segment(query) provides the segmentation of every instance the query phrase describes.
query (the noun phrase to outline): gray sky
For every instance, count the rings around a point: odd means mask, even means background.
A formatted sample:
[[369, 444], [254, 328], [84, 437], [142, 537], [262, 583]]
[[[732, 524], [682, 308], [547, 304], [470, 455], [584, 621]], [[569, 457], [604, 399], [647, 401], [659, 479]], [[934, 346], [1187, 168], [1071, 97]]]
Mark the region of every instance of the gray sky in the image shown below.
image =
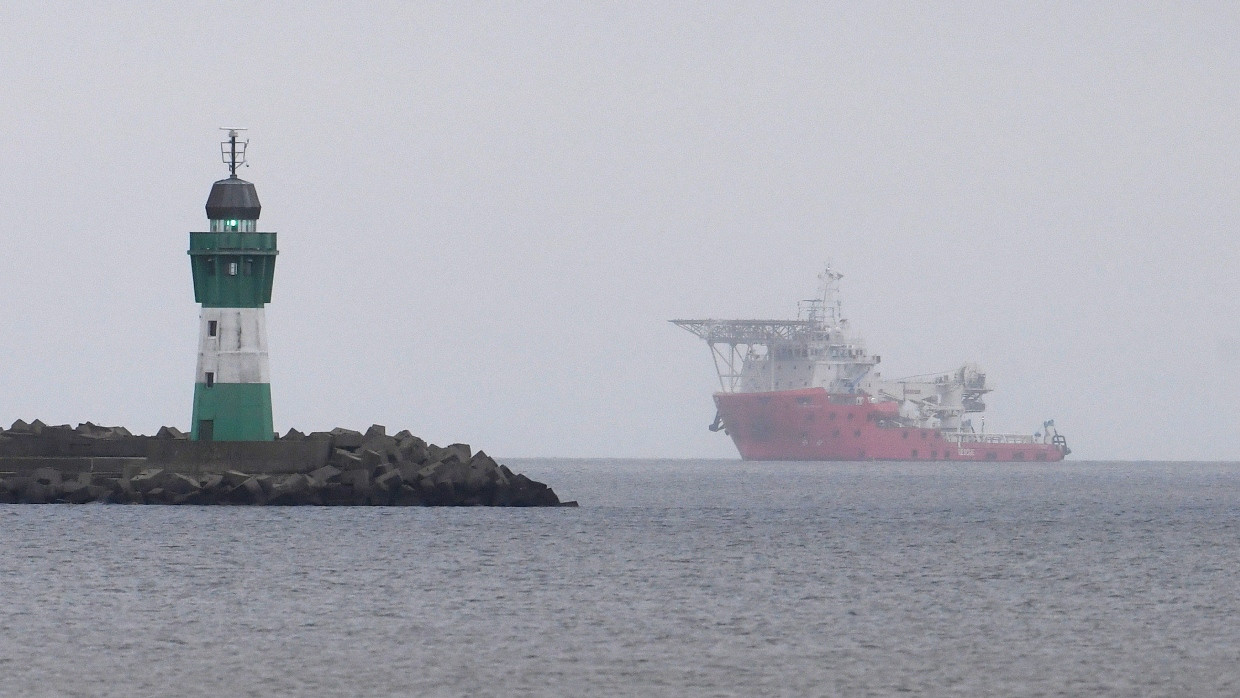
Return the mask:
[[15, 3], [0, 8], [5, 164], [0, 177], [7, 220], [0, 289], [0, 420], [119, 423], [150, 434], [163, 423], [188, 428], [198, 337], [187, 250], [189, 231], [206, 229], [203, 207], [211, 182], [228, 174], [218, 157], [219, 126], [249, 126], [251, 168], [264, 207], [259, 229], [279, 232], [281, 253], [268, 317], [276, 427], [304, 430], [383, 423], [442, 443], [463, 440], [497, 455], [735, 457], [730, 440], [707, 431], [716, 380], [705, 343], [665, 322], [672, 317], [791, 317], [827, 258], [843, 271], [845, 311], [891, 377], [981, 363], [999, 389], [988, 399], [987, 429], [1027, 432], [1053, 416], [1080, 458], [1240, 459], [1240, 245], [1235, 238], [1240, 166], [1240, 5], [1233, 3], [483, 3], [331, 3], [68, 3]]

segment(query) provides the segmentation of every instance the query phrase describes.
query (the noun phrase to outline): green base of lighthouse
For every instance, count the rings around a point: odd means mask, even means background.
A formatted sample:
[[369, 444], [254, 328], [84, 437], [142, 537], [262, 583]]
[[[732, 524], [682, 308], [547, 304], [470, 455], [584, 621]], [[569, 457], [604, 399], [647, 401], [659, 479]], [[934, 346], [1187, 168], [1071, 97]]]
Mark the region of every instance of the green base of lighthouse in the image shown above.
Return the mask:
[[196, 383], [195, 388], [191, 439], [206, 441], [270, 441], [274, 439], [271, 393], [269, 384], [227, 384], [217, 383], [209, 387], [202, 383]]

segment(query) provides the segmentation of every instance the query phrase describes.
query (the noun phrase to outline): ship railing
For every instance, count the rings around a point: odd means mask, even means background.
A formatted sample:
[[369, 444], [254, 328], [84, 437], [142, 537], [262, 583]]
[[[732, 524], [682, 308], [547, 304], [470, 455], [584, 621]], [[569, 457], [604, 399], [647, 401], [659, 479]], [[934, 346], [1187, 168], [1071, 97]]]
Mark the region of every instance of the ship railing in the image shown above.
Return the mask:
[[955, 432], [945, 432], [942, 437], [948, 441], [955, 442], [959, 444], [970, 443], [1022, 444], [1032, 444], [1037, 442], [1034, 436], [1019, 434], [998, 434]]

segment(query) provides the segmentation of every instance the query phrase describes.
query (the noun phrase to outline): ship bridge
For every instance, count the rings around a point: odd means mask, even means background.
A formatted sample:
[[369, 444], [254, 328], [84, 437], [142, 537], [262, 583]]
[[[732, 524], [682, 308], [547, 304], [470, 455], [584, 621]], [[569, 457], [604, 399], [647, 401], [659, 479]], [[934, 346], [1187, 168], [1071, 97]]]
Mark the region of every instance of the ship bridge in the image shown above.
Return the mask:
[[792, 320], [741, 319], [733, 320], [707, 319], [678, 319], [671, 322], [705, 340], [710, 348], [723, 392], [756, 392], [808, 387], [823, 387], [833, 392], [853, 392], [857, 384], [881, 358], [869, 356], [861, 345], [845, 335], [846, 323], [826, 323], [820, 314], [806, 319]]

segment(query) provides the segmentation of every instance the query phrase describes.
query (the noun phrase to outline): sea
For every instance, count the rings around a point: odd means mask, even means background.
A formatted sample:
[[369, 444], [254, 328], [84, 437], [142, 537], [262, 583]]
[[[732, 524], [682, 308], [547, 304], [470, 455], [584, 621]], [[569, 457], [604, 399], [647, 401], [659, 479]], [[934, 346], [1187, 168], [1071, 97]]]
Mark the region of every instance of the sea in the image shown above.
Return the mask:
[[280, 508], [88, 505], [0, 505], [0, 696], [1240, 696], [1240, 464], [1147, 462], [979, 463], [772, 463], [713, 460], [508, 459], [507, 465], [549, 485], [579, 508]]

